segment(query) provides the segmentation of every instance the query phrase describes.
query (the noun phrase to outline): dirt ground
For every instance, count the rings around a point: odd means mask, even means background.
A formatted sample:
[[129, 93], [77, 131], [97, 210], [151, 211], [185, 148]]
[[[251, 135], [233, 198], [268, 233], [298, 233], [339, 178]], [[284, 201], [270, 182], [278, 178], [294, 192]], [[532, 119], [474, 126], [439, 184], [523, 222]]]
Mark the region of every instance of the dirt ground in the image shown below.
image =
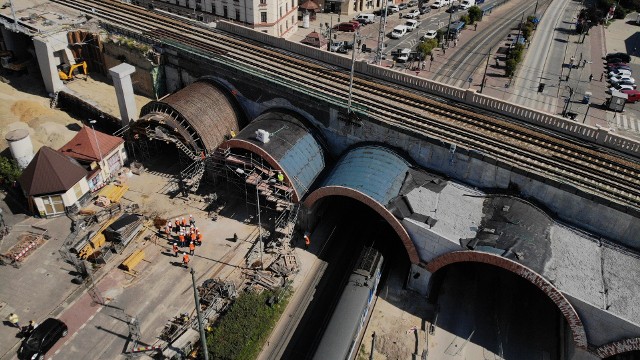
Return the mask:
[[[4, 139], [6, 134], [10, 131], [23, 128], [29, 130], [35, 153], [41, 146], [45, 145], [58, 149], [71, 139], [80, 128], [81, 122], [62, 111], [50, 108], [50, 99], [40, 79], [30, 75], [16, 76], [9, 75], [0, 77], [0, 136]], [[82, 94], [86, 94], [106, 112], [119, 117], [119, 113], [115, 91], [111, 85], [106, 83], [102, 77], [90, 77], [87, 81], [77, 80], [66, 85], [71, 89]], [[136, 95], [136, 104], [138, 108], [138, 114], [142, 106], [151, 100], [142, 96]], [[0, 151], [7, 150], [8, 144], [3, 140]]]

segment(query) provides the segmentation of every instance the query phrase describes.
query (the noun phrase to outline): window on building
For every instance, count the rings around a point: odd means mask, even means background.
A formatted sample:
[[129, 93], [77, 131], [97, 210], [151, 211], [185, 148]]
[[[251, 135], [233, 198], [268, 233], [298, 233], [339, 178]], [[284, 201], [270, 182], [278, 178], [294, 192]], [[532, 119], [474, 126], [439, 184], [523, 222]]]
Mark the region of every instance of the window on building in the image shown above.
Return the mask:
[[260, 0], [259, 3], [261, 5], [266, 5], [267, 4], [266, 0]]
[[282, 9], [282, 7], [280, 7], [279, 10], [279, 18], [283, 17], [282, 16], [282, 12], [283, 14]]
[[288, 14], [289, 9], [289, 5], [288, 4], [285, 4], [286, 6], [285, 10]]
[[226, 5], [224, 5], [223, 8], [223, 17], [228, 18], [228, 9]]
[[261, 21], [262, 23], [266, 23], [267, 21], [267, 12], [261, 12]]
[[295, 1], [297, 0], [292, 0], [291, 4], [293, 5], [291, 5], [293, 9], [294, 7], [295, 9], [296, 4], [295, 6]]
[[240, 11], [241, 10], [237, 9], [235, 11], [235, 19], [238, 21], [240, 21]]

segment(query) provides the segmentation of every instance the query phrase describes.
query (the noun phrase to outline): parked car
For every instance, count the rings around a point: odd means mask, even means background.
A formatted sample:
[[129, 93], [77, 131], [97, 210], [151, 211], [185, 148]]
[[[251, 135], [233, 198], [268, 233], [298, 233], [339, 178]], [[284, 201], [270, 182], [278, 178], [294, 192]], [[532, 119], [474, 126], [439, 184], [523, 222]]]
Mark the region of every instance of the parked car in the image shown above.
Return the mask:
[[454, 13], [459, 11], [460, 9], [461, 8], [457, 5], [453, 5], [449, 7], [446, 11], [448, 13]]
[[431, 10], [431, 9], [428, 4], [423, 4], [423, 5], [419, 10], [421, 15], [429, 13]]
[[633, 77], [629, 76], [623, 76], [625, 75], [621, 76], [614, 76], [609, 78], [609, 82], [611, 83], [615, 83], [628, 82], [628, 83], [635, 84], [635, 80]]
[[611, 77], [619, 75], [626, 75], [630, 76], [632, 74], [631, 70], [621, 69], [618, 69], [611, 71], [607, 74]]
[[412, 31], [416, 29], [420, 26], [421, 22], [416, 20], [410, 19], [408, 20], [406, 20], [405, 25], [407, 27], [407, 31]]
[[626, 85], [614, 84], [608, 89], [609, 93], [613, 92], [613, 90], [619, 91], [626, 90], [634, 90], [634, 89], [633, 85]]
[[433, 8], [437, 9], [450, 4], [450, 1], [448, 0], [436, 0], [431, 6], [431, 8]]
[[610, 63], [612, 64], [607, 64], [607, 69], [608, 67], [609, 71], [612, 71], [616, 69], [624, 69], [631, 70], [630, 66], [628, 64], [624, 63]]
[[[637, 85], [636, 84], [625, 80], [626, 81], [622, 81], [615, 83], [617, 85], [628, 85], [633, 87], [633, 89], [637, 89]], [[612, 85], [614, 85], [615, 84], [613, 82]]]
[[607, 54], [605, 58], [608, 61], [606, 62], [610, 62], [610, 59], [615, 59], [615, 58], [623, 60], [620, 62], [624, 62], [629, 63], [631, 60], [630, 56], [628, 54], [619, 52], [615, 52], [617, 53], [611, 53]]
[[338, 41], [336, 42], [332, 42], [330, 46], [330, 51], [333, 52], [337, 52], [340, 48], [344, 46], [344, 41]]
[[354, 19], [358, 21], [362, 24], [369, 24], [374, 22], [375, 20], [375, 15], [373, 14], [362, 13], [355, 17]]
[[411, 49], [409, 48], [402, 48], [398, 53], [396, 60], [399, 62], [407, 62], [409, 59], [411, 53]]
[[402, 37], [407, 34], [407, 30], [406, 26], [402, 25], [397, 25], [392, 31], [390, 35], [393, 38], [398, 39]]
[[334, 27], [335, 30], [340, 31], [345, 31], [352, 32], [356, 31], [359, 27], [359, 23], [349, 22], [345, 22], [339, 24]]
[[400, 11], [400, 9], [398, 5], [390, 5], [386, 8], [388, 9], [388, 13], [395, 13]]
[[399, 5], [398, 3], [398, 8], [401, 10], [407, 9], [408, 8], [408, 4], [406, 3], [400, 3]]
[[627, 94], [628, 96], [626, 103], [634, 103], [640, 100], [640, 91], [636, 90], [622, 90], [622, 92]]
[[414, 19], [420, 16], [420, 11], [416, 9], [411, 11], [404, 16], [405, 18]]
[[66, 324], [58, 319], [48, 318], [35, 328], [28, 337], [25, 338], [18, 351], [18, 357], [21, 359], [26, 359], [30, 360], [35, 359], [44, 359], [44, 356], [58, 340], [68, 334], [68, 329]]
[[435, 30], [429, 30], [422, 36], [421, 40], [426, 41], [424, 40], [435, 39], [437, 36], [437, 31]]
[[407, 3], [409, 7], [413, 7], [418, 5], [420, 3], [416, 0], [411, 0]]

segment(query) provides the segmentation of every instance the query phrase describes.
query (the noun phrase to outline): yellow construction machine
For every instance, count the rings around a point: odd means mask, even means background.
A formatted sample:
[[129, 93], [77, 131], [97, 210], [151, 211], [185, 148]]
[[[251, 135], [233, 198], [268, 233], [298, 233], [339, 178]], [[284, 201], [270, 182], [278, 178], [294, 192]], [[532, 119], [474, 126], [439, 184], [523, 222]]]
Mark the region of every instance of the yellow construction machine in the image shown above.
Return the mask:
[[82, 69], [82, 74], [83, 72], [85, 81], [87, 80], [87, 65], [86, 60], [82, 62], [70, 66], [66, 64], [61, 65], [59, 68], [59, 76], [61, 80], [66, 81], [70, 81], [76, 79], [75, 75], [76, 70]]

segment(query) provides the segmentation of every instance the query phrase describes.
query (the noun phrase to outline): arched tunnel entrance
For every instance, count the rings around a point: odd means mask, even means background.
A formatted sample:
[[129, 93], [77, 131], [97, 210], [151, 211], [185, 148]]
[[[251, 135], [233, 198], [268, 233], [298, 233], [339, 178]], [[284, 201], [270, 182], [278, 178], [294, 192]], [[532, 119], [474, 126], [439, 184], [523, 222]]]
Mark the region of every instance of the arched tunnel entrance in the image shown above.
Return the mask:
[[[401, 283], [407, 278], [410, 262], [404, 245], [393, 228], [378, 212], [359, 200], [350, 197], [337, 195], [322, 198], [309, 209], [311, 216], [317, 221], [312, 239], [318, 251], [317, 255], [321, 261], [326, 262], [324, 273], [315, 287], [312, 299], [281, 358], [286, 359], [311, 359], [335, 308], [361, 251], [364, 246], [373, 246], [383, 252], [385, 267], [378, 289], [382, 289], [391, 278]], [[354, 304], [353, 312], [357, 313], [361, 310]]]
[[451, 355], [472, 359], [481, 359], [483, 354], [490, 358], [517, 359], [569, 359], [574, 346], [570, 327], [556, 304], [541, 290], [525, 279], [507, 270], [489, 264], [476, 262], [459, 262], [444, 266], [433, 274], [429, 301], [435, 304], [434, 329], [432, 338], [436, 348], [432, 349], [434, 353]]

